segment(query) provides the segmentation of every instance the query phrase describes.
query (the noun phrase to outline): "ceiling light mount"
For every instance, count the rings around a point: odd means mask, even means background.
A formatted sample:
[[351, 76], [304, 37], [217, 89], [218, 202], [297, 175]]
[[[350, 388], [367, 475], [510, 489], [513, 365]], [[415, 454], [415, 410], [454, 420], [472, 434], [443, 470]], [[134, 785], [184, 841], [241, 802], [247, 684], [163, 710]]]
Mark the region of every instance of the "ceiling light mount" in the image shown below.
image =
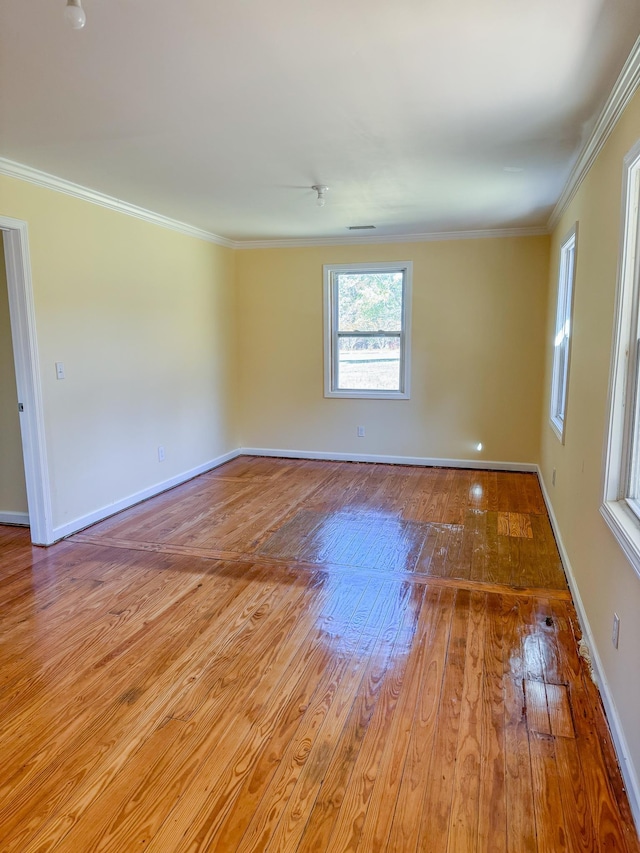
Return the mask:
[[312, 190], [316, 191], [317, 195], [316, 203], [318, 207], [322, 207], [326, 204], [325, 194], [329, 191], [329, 187], [325, 185], [318, 184], [311, 187]]
[[82, 29], [86, 23], [86, 15], [81, 4], [81, 0], [67, 0], [66, 7], [64, 13], [65, 18], [70, 24], [73, 29]]

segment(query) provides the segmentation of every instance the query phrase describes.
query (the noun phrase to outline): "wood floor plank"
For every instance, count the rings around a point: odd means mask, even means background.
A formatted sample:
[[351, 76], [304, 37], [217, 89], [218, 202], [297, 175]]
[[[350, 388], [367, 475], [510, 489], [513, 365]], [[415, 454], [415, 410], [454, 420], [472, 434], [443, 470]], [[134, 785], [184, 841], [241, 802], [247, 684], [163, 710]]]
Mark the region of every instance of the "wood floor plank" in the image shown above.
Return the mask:
[[478, 592], [471, 595], [469, 627], [466, 644], [466, 662], [462, 692], [462, 704], [459, 723], [453, 796], [452, 800], [447, 848], [448, 853], [471, 853], [478, 849], [478, 833], [482, 728], [481, 724], [484, 682], [483, 676], [484, 648], [486, 623], [484, 617], [485, 597]]
[[[371, 715], [351, 771], [348, 790], [341, 802], [327, 846], [327, 850], [353, 851], [358, 848], [361, 830], [368, 808], [379, 766], [384, 752], [389, 728], [394, 718], [409, 664], [409, 656], [419, 620], [425, 593], [424, 589], [411, 588], [393, 642], [393, 664], [385, 671], [384, 680], [378, 693], [375, 707]], [[283, 835], [289, 831], [290, 824], [287, 820], [282, 826]], [[272, 842], [269, 846], [277, 851], [277, 846]], [[321, 788], [318, 783], [316, 796]]]
[[522, 644], [522, 626], [530, 620], [532, 611], [531, 599], [514, 599], [503, 598], [502, 618], [503, 628], [503, 678], [505, 710], [505, 785], [507, 817], [507, 849], [531, 853], [537, 851], [530, 749], [527, 725], [524, 689], [524, 676], [526, 672]]
[[[152, 608], [143, 613], [143, 618], [128, 623], [119, 616], [110, 614], [106, 624], [113, 629], [113, 637], [103, 632], [94, 638], [93, 653], [90, 646], [84, 666], [69, 666], [49, 677], [48, 682], [55, 685], [55, 704], [51, 697], [41, 691], [30, 697], [28, 713], [39, 712], [46, 717], [55, 716], [61, 723], [68, 717], [79, 723], [77, 704], [72, 687], [83, 689], [83, 714], [89, 713], [88, 702], [125, 685], [139, 677], [138, 671], [146, 666], [147, 656], [140, 656], [132, 667], [126, 653], [140, 646], [152, 652], [156, 643], [160, 648], [163, 643], [162, 635], [154, 632], [154, 625], [159, 624], [170, 630], [170, 626], [188, 624], [181, 620], [201, 602], [204, 610], [212, 609], [202, 585], [203, 574], [175, 575], [174, 595], [153, 602]], [[7, 714], [0, 724], [0, 735], [9, 741], [23, 727], [24, 715], [19, 704], [14, 714]], [[87, 636], [81, 632], [72, 638], [65, 652], [69, 664], [83, 661]], [[246, 590], [252, 601], [256, 596], [264, 597], [266, 590], [258, 583]], [[5, 762], [9, 761], [10, 754], [7, 750], [4, 756]], [[114, 676], [116, 680], [108, 683], [107, 678]], [[255, 576], [250, 574], [249, 588]]]
[[[304, 710], [299, 719], [299, 724], [291, 739], [298, 744], [297, 750], [284, 749], [280, 759], [280, 767], [285, 766], [291, 758], [301, 767], [310, 759], [314, 741], [337, 703], [341, 704], [349, 676], [349, 670], [354, 668], [354, 658], [366, 657], [380, 632], [380, 627], [392, 605], [394, 590], [387, 585], [377, 589], [370, 587], [357, 608], [348, 631], [350, 641], [341, 648], [340, 654], [333, 654], [314, 680], [315, 688], [304, 703]], [[245, 801], [241, 804], [244, 817], [239, 828], [227, 823], [229, 817], [243, 790], [243, 784], [261, 751], [261, 744], [268, 733], [262, 725], [256, 732], [249, 731], [244, 749], [239, 750], [242, 764], [230, 766], [204, 804], [201, 813], [192, 818], [194, 824], [195, 848], [206, 849], [214, 845], [223, 849], [251, 843], [247, 831], [251, 814]], [[292, 777], [287, 775], [284, 791], [291, 787]], [[266, 793], [270, 786], [264, 786], [261, 792], [263, 797], [272, 798]], [[166, 841], [157, 850], [166, 849]], [[188, 845], [184, 845], [184, 850], [193, 849]], [[222, 833], [226, 823], [227, 834]], [[179, 845], [174, 849], [181, 850], [183, 846]], [[309, 759], [302, 757], [309, 752]], [[254, 785], [254, 801], [256, 792]]]
[[596, 837], [586, 791], [586, 787], [575, 738], [556, 737], [555, 747], [558, 775], [562, 782], [560, 789], [569, 850], [585, 853], [599, 849], [600, 844]]
[[496, 853], [508, 853], [507, 839], [506, 766], [505, 711], [503, 657], [505, 641], [503, 617], [503, 601], [501, 597], [492, 595], [485, 598], [483, 657], [483, 678], [481, 716], [480, 779], [478, 815], [478, 850]]
[[[275, 798], [268, 790], [252, 819], [238, 849], [243, 851], [295, 849], [309, 817], [330, 762], [331, 756], [355, 701], [361, 683], [365, 675], [361, 665], [349, 669], [349, 677], [344, 679], [330, 713], [323, 716], [315, 738], [306, 742], [302, 731], [297, 733], [288, 758], [283, 762], [274, 782]], [[406, 644], [406, 630], [413, 631], [424, 592], [413, 587], [407, 587], [402, 590], [402, 606], [401, 617], [397, 622], [397, 634], [391, 640], [396, 649]], [[375, 710], [382, 708], [383, 694]], [[393, 669], [394, 677], [401, 666]], [[285, 798], [281, 792], [289, 791]], [[389, 637], [383, 641], [389, 645]], [[374, 724], [373, 719], [368, 731]]]
[[[128, 756], [167, 715], [167, 706], [182, 687], [182, 679], [175, 676], [191, 663], [199, 644], [215, 655], [217, 642], [220, 649], [235, 647], [242, 639], [248, 643], [259, 626], [254, 617], [263, 615], [265, 602], [272, 594], [273, 588], [266, 584], [254, 583], [240, 599], [240, 604], [229, 630], [214, 639], [210, 634], [211, 621], [208, 617], [211, 603], [206, 593], [201, 593], [199, 607], [195, 592], [164, 612], [162, 619], [171, 618], [176, 626], [180, 625], [182, 638], [173, 634], [173, 645], [160, 656], [149, 641], [151, 637], [145, 631], [137, 638], [144, 648], [142, 655], [135, 655], [138, 645], [127, 643], [126, 647], [134, 656], [141, 673], [135, 673], [131, 656], [121, 653], [108, 658], [118, 662], [115, 681], [108, 680], [100, 660], [97, 667], [98, 678], [91, 681], [99, 690], [93, 703], [87, 687], [69, 703], [67, 712], [42, 715], [40, 722], [41, 730], [32, 733], [40, 736], [36, 752], [22, 763], [0, 788], [0, 802], [8, 789], [12, 791], [12, 804], [6, 813], [0, 809], [0, 833], [4, 834], [24, 820], [29, 821], [25, 832], [31, 832], [52, 814], [84, 779], [91, 768], [100, 765], [100, 774], [115, 773]], [[121, 738], [127, 735], [127, 749], [122, 749]], [[96, 749], [96, 736], [101, 736], [100, 747]], [[113, 768], [108, 765], [112, 755], [115, 761]], [[27, 743], [27, 750], [34, 750], [34, 744]], [[163, 637], [161, 632], [157, 639], [161, 645]]]
[[[154, 835], [165, 825], [172, 829], [175, 825], [174, 808], [179, 809], [186, 805], [189, 821], [195, 833], [198, 801], [194, 790], [196, 786], [205, 799], [210, 795], [211, 783], [208, 768], [216, 767], [216, 776], [232, 758], [239, 740], [259, 715], [259, 710], [273, 691], [275, 682], [283, 685], [282, 700], [287, 696], [287, 683], [298, 681], [299, 669], [288, 664], [295, 658], [309, 626], [299, 620], [306, 603], [304, 591], [286, 611], [279, 610], [284, 619], [278, 620], [274, 609], [269, 630], [275, 632], [261, 650], [259, 668], [254, 664], [248, 678], [242, 679], [241, 673], [252, 665], [251, 659], [238, 653], [237, 661], [229, 661], [230, 667], [209, 689], [206, 703], [198, 703], [197, 714], [190, 715], [188, 720], [180, 720], [170, 714], [150, 735], [150, 741], [163, 737], [166, 722], [187, 722], [177, 733], [173, 750], [157, 758], [152, 750], [139, 749], [128, 762], [128, 772], [119, 774], [125, 785], [116, 777], [103, 790], [102, 803], [90, 803], [85, 820], [64, 838], [61, 850], [93, 849], [99, 844], [100, 849], [118, 851], [134, 836], [136, 843], [152, 849]], [[65, 812], [76, 816], [84, 801], [81, 794], [65, 806]], [[178, 850], [179, 836], [169, 841], [162, 835], [158, 850]], [[131, 814], [129, 806], [132, 796], [138, 804], [136, 814]], [[58, 817], [58, 824], [69, 822], [65, 814]], [[364, 590], [357, 584], [356, 602]], [[278, 642], [278, 636], [287, 636], [287, 643]], [[50, 827], [44, 831], [49, 837], [54, 830]], [[309, 656], [306, 647], [302, 658]], [[328, 663], [326, 654], [322, 663]]]
[[[307, 685], [308, 698], [298, 705], [295, 723], [291, 730], [291, 738], [298, 737], [301, 727], [318, 725], [318, 718], [335, 697], [336, 685], [349, 655], [333, 655], [326, 647], [327, 625], [313, 629], [314, 638], [311, 650], [306, 645], [293, 661], [292, 671], [283, 674], [287, 681], [304, 671], [313, 674], [312, 683]], [[194, 833], [206, 837], [219, 832], [234, 803], [234, 796], [240, 794], [241, 785], [231, 798], [227, 780], [235, 784], [238, 771], [244, 776], [259, 756], [246, 756], [239, 766], [232, 760], [225, 764], [216, 752], [215, 760], [223, 771], [217, 784], [209, 786], [197, 778], [191, 788], [188, 799], [181, 799], [177, 812], [181, 809], [194, 828]], [[341, 624], [340, 633], [350, 648], [358, 643], [373, 601], [380, 599], [380, 586], [368, 584], [365, 589], [356, 587], [346, 590], [340, 602], [334, 602]], [[173, 813], [149, 846], [151, 850], [180, 849], [180, 835], [173, 834], [177, 816]], [[266, 711], [257, 708], [242, 722], [250, 724], [244, 730], [245, 741], [265, 737], [271, 726], [267, 721], [267, 732], [261, 732], [260, 721]], [[251, 813], [244, 810], [239, 835], [243, 832]], [[278, 707], [278, 702], [265, 705], [268, 714]], [[261, 769], [273, 772], [274, 768], [272, 762], [270, 767]], [[246, 751], [241, 748], [237, 751], [244, 757]], [[290, 748], [291, 741], [287, 741], [285, 751]], [[317, 656], [324, 659], [323, 666]], [[240, 839], [236, 835], [235, 844]]]
[[3, 770], [0, 780], [0, 849], [5, 853], [150, 850], [154, 853], [273, 851], [278, 853], [472, 851], [531, 853], [606, 851], [640, 853], [638, 840], [599, 694], [577, 649], [580, 629], [535, 474], [241, 457], [46, 549], [31, 547], [27, 531], [0, 527], [0, 730]]
[[420, 827], [418, 850], [446, 850], [448, 844], [451, 806], [454, 793], [454, 780], [458, 748], [464, 677], [466, 666], [466, 646], [470, 622], [470, 593], [463, 590], [456, 593], [454, 612], [452, 621], [438, 714], [432, 761], [437, 771], [431, 772], [427, 781], [422, 810], [418, 816]]
[[526, 680], [524, 683], [524, 692], [525, 696], [527, 725], [530, 732], [535, 732], [539, 734], [551, 735], [551, 725], [547, 700], [547, 695], [544, 682], [532, 680]]
[[504, 683], [505, 709], [505, 782], [507, 818], [507, 849], [533, 853], [538, 850], [535, 825], [533, 783], [529, 738], [524, 710], [525, 699], [521, 680], [506, 676]]
[[447, 651], [450, 635], [455, 593], [451, 588], [443, 592], [438, 603], [436, 618], [423, 663], [419, 696], [412, 726], [405, 767], [398, 793], [394, 817], [390, 832], [388, 846], [390, 850], [414, 851], [418, 849], [420, 825], [415, 816], [422, 812], [425, 792], [430, 775], [438, 765], [434, 755], [434, 745]]
[[[391, 656], [409, 587], [404, 586], [400, 594], [381, 595], [373, 613], [365, 642], [357, 651], [356, 667], [369, 654], [369, 658], [357, 692], [357, 696], [340, 739], [336, 746], [301, 844], [309, 849], [325, 849], [326, 831], [330, 829], [351, 769], [351, 763], [354, 759], [372, 713]], [[244, 790], [240, 792], [233, 810], [226, 819], [217, 842], [221, 849], [233, 849], [244, 834], [260, 800], [269, 801], [265, 794], [285, 756], [288, 739], [280, 734], [269, 747], [257, 763], [252, 777], [246, 781]], [[305, 713], [309, 705], [306, 701], [301, 707]], [[315, 823], [315, 830], [309, 830]]]
[[[578, 753], [584, 787], [571, 788], [571, 797], [580, 803], [582, 796], [586, 797], [588, 814], [593, 822], [594, 850], [635, 850], [638, 841], [619, 773], [612, 772], [616, 762], [604, 715], [600, 712], [601, 700], [584, 662], [578, 655], [573, 626], [577, 627], [577, 620], [571, 606], [567, 604], [561, 608], [552, 602], [554, 630], [557, 636], [558, 652], [564, 670], [571, 678], [570, 694], [576, 735], [580, 745]], [[609, 772], [603, 773], [598, 769], [609, 766]], [[586, 825], [586, 818], [581, 824]]]
[[533, 791], [538, 849], [541, 853], [548, 850], [561, 852], [567, 850], [567, 835], [555, 751], [555, 741], [552, 736], [538, 733], [530, 729], [529, 733], [532, 773]]
[[427, 588], [408, 662], [402, 691], [387, 733], [387, 740], [372, 790], [357, 849], [362, 852], [379, 853], [388, 849], [388, 839], [396, 817], [397, 803], [405, 771], [415, 719], [418, 714], [426, 663], [438, 625], [438, 612], [441, 607], [442, 591], [432, 588]]

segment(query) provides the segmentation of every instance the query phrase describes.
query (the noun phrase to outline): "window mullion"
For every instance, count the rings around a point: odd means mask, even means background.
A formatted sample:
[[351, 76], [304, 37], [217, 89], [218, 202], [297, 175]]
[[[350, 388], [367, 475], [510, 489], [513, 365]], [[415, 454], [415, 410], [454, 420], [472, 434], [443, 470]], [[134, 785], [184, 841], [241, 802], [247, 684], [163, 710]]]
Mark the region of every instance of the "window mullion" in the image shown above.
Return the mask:
[[338, 287], [337, 276], [332, 275], [332, 286], [331, 290], [332, 298], [332, 340], [331, 344], [332, 352], [332, 362], [331, 369], [332, 377], [331, 382], [334, 389], [339, 386], [339, 338], [337, 333], [339, 322]]
[[353, 338], [362, 337], [381, 338], [388, 337], [401, 337], [402, 332], [398, 331], [356, 331], [342, 331], [338, 330], [336, 334], [339, 337], [346, 337], [344, 338], [353, 337]]

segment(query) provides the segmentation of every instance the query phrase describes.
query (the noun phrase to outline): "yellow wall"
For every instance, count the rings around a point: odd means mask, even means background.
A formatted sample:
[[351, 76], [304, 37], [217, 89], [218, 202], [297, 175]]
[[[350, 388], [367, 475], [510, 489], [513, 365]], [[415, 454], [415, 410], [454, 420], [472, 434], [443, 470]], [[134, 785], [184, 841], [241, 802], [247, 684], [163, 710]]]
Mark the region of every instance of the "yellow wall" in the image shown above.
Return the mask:
[[[620, 226], [622, 157], [640, 135], [640, 96], [635, 96], [549, 241], [546, 237], [310, 248], [232, 251], [30, 184], [0, 176], [0, 214], [28, 221], [55, 527], [60, 527], [239, 447], [515, 462], [540, 462], [588, 620], [637, 770], [640, 766], [640, 663], [640, 582], [600, 516], [602, 465]], [[413, 260], [412, 396], [410, 401], [324, 399], [323, 394], [322, 266], [327, 263]], [[547, 423], [559, 243], [576, 219], [579, 223], [573, 343], [565, 446], [560, 444]], [[616, 652], [609, 641], [614, 609], [621, 617], [620, 647]], [[64, 361], [67, 379], [56, 381], [54, 362]], [[157, 446], [166, 447], [166, 462], [157, 462]], [[366, 427], [366, 438], [357, 439], [356, 426]]]
[[[28, 221], [49, 467], [52, 486], [54, 527], [59, 527], [202, 464], [236, 447], [235, 412], [235, 332], [234, 255], [233, 251], [53, 191], [10, 178], [0, 177], [0, 214]], [[56, 381], [55, 361], [63, 361], [67, 379]], [[157, 445], [166, 447], [166, 461], [158, 463]]]
[[[548, 237], [540, 237], [290, 249], [245, 250], [237, 253], [241, 430], [243, 447], [537, 463], [539, 453], [539, 414], [541, 405], [548, 266]], [[413, 260], [412, 364], [411, 399], [407, 401], [325, 399], [323, 395], [323, 264], [381, 261]], [[357, 438], [357, 425], [365, 426], [366, 438]], [[485, 446], [479, 454], [474, 447], [479, 441]]]
[[27, 502], [19, 419], [17, 408], [17, 396], [7, 289], [4, 252], [1, 231], [0, 234], [0, 512], [27, 513]]
[[[541, 467], [593, 635], [638, 775], [640, 771], [640, 615], [640, 581], [599, 513], [602, 496], [602, 472], [607, 413], [618, 256], [621, 234], [621, 194], [623, 157], [640, 135], [640, 98], [637, 94], [626, 110], [553, 234], [549, 308], [547, 324], [547, 376], [544, 387], [549, 391], [560, 241], [575, 221], [579, 222], [572, 344], [565, 445], [559, 443], [548, 423], [549, 397], [545, 396], [542, 428]], [[615, 651], [610, 639], [614, 611], [621, 616], [619, 649]], [[556, 468], [556, 486], [552, 487], [552, 470]]]

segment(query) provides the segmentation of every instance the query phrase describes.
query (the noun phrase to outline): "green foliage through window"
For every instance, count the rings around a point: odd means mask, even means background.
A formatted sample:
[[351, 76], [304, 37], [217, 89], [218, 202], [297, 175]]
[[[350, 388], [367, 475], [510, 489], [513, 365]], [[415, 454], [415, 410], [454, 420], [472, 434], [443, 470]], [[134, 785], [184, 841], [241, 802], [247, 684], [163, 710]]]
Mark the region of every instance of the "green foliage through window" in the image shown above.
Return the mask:
[[409, 397], [409, 369], [407, 351], [410, 327], [411, 262], [383, 263], [379, 266], [371, 264], [338, 266], [325, 265], [325, 396]]
[[402, 323], [402, 302], [403, 276], [401, 272], [391, 273], [371, 273], [341, 274], [337, 275], [338, 285], [338, 300], [339, 308], [338, 331], [400, 331]]

